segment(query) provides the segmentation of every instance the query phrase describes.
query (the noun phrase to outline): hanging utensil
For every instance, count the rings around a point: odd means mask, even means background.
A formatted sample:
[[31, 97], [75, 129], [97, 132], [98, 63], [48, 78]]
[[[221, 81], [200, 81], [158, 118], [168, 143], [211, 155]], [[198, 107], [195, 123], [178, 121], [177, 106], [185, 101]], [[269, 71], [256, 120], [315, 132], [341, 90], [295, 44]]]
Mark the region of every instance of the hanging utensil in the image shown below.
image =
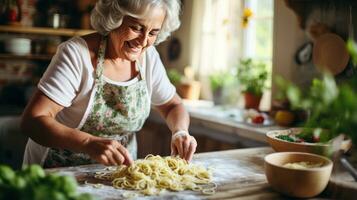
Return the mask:
[[[325, 33], [320, 36], [315, 40], [313, 50], [313, 62], [316, 67], [322, 71], [328, 71], [334, 75], [336, 75], [344, 71], [348, 64], [350, 56], [347, 50], [345, 41], [338, 35], [334, 33]], [[353, 30], [351, 12], [351, 8], [350, 6], [349, 27], [348, 26], [350, 36], [353, 35]]]
[[323, 71], [326, 70], [335, 75], [341, 73], [346, 67], [348, 63], [350, 57], [347, 50], [345, 42], [341, 37], [336, 34], [332, 33], [326, 33], [316, 39], [314, 43], [313, 52], [313, 62], [317, 68]]

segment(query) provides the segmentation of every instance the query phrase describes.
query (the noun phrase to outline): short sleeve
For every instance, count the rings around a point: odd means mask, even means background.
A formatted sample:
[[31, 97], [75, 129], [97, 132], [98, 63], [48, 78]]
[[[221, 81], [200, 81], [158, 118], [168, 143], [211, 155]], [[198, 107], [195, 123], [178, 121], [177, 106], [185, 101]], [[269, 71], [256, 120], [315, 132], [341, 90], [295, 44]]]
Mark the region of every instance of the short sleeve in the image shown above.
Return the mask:
[[151, 80], [152, 78], [151, 85], [152, 90], [151, 99], [151, 103], [154, 105], [162, 105], [166, 103], [170, 100], [172, 99], [176, 92], [176, 88], [172, 85], [167, 76], [166, 71], [163, 65], [157, 50], [153, 47], [149, 49], [148, 56], [147, 64], [151, 65], [150, 67], [152, 68], [151, 73]]
[[65, 107], [69, 107], [72, 103], [73, 99], [75, 98], [79, 88], [81, 80], [81, 75], [82, 63], [80, 58], [80, 54], [79, 50], [74, 41], [70, 40], [59, 45], [58, 49], [46, 71], [40, 81], [38, 85], [38, 89], [44, 93], [48, 97], [57, 103]]

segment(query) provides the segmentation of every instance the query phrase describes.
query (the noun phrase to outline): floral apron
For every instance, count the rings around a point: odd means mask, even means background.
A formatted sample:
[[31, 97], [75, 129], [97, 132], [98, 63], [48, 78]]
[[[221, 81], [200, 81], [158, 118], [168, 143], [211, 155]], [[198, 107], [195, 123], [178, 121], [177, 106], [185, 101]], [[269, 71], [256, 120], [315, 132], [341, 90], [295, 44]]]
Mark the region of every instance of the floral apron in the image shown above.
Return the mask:
[[[119, 141], [122, 145], [126, 147], [134, 160], [137, 156], [137, 146], [135, 133], [141, 129], [150, 111], [150, 105], [146, 82], [139, 63], [135, 62], [136, 66], [139, 71], [139, 80], [131, 85], [125, 86], [121, 86], [106, 82], [103, 75], [103, 67], [105, 51], [107, 41], [105, 36], [101, 42], [98, 54], [98, 60], [95, 77], [95, 82], [86, 111], [77, 129], [94, 135]], [[44, 162], [44, 168], [71, 166], [95, 163], [87, 154], [81, 153], [75, 153], [65, 149], [50, 148]]]

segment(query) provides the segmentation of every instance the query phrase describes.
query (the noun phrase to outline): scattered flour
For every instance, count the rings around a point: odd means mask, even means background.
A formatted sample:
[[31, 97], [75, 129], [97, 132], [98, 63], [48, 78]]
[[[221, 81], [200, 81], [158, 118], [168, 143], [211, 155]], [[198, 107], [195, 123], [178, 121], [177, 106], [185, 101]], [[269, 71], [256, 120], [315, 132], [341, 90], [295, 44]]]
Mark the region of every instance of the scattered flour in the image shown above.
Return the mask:
[[[212, 170], [213, 176], [213, 182], [217, 184], [218, 188], [222, 184], [239, 181], [241, 182], [245, 182], [253, 179], [256, 180], [258, 179], [265, 180], [265, 176], [261, 168], [264, 166], [257, 166], [257, 165], [244, 160], [238, 160], [230, 158], [206, 158], [202, 159], [196, 159], [191, 163], [195, 164], [202, 165]], [[99, 188], [95, 188], [93, 184], [83, 184], [79, 186], [79, 192], [84, 193], [90, 193], [96, 196], [100, 199], [107, 200], [124, 199], [147, 200], [179, 200], [183, 199], [188, 200], [199, 200], [205, 198], [200, 193], [192, 191], [173, 192], [167, 191], [164, 192], [158, 196], [146, 196], [138, 195], [138, 192], [116, 189], [108, 185], [104, 185]], [[261, 159], [258, 155], [257, 159]], [[97, 171], [101, 170], [99, 167]]]

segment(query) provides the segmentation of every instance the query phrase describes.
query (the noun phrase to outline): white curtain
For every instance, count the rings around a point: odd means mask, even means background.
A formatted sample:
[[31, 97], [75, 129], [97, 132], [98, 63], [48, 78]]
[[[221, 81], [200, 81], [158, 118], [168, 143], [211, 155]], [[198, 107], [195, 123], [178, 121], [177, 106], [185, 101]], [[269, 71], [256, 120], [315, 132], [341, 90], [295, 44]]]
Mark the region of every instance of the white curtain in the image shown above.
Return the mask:
[[193, 0], [193, 12], [191, 32], [191, 44], [192, 58], [191, 62], [199, 80], [203, 83], [202, 94], [202, 98], [211, 98], [211, 96], [207, 76], [212, 73], [227, 70], [235, 66], [242, 55], [241, 47], [243, 38], [242, 36], [241, 15], [242, 1], [238, 0]]

